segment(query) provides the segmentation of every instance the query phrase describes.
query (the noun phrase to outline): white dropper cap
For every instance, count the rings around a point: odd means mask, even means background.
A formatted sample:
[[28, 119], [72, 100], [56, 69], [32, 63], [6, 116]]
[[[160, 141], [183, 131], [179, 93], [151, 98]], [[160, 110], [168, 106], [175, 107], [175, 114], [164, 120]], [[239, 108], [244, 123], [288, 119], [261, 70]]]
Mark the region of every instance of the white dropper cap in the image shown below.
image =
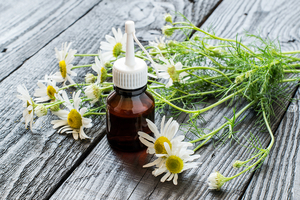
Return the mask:
[[147, 83], [147, 65], [145, 61], [139, 58], [136, 58], [134, 52], [134, 48], [133, 35], [135, 31], [134, 22], [132, 21], [127, 21], [125, 24], [125, 31], [127, 35], [126, 50], [126, 56], [125, 58], [121, 58], [116, 61], [115, 62], [113, 66], [113, 81], [114, 85], [120, 88], [125, 89], [129, 89], [131, 90], [140, 88], [146, 85]]

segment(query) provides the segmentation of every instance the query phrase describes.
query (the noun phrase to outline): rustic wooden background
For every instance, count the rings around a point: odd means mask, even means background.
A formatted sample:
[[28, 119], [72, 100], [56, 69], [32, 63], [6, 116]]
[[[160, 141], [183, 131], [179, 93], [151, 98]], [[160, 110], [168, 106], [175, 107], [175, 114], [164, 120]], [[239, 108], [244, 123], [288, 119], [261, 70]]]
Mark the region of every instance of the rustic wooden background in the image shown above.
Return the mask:
[[[150, 173], [153, 169], [145, 169], [141, 167], [152, 158], [144, 152], [134, 153], [120, 153], [109, 148], [105, 135], [105, 124], [103, 118], [94, 119], [94, 127], [85, 132], [94, 139], [90, 141], [75, 141], [70, 137], [56, 133], [49, 122], [54, 117], [50, 115], [35, 119], [33, 131], [25, 130], [22, 118], [22, 102], [16, 98], [16, 86], [24, 83], [32, 95], [37, 81], [43, 79], [45, 74], [57, 71], [57, 62], [54, 55], [54, 47], [60, 47], [62, 42], [73, 42], [72, 46], [80, 53], [96, 53], [106, 34], [111, 34], [111, 27], [123, 28], [126, 20], [135, 20], [138, 38], [146, 44], [156, 36], [161, 35], [161, 28], [164, 24], [163, 17], [165, 13], [175, 11], [181, 12], [196, 25], [203, 28], [213, 27], [217, 35], [234, 39], [237, 33], [242, 37], [245, 31], [278, 40], [283, 50], [293, 50], [300, 49], [299, 39], [300, 19], [300, 1], [296, 0], [198, 0], [133, 1], [125, 0], [71, 0], [59, 1], [47, 0], [42, 1], [34, 0], [11, 1], [0, 1], [0, 93], [1, 97], [0, 112], [0, 199], [296, 199], [300, 199], [300, 166], [299, 101], [286, 102], [287, 111], [283, 108], [276, 108], [276, 117], [272, 122], [272, 128], [275, 134], [275, 145], [264, 163], [258, 170], [249, 172], [225, 184], [221, 191], [209, 191], [206, 180], [210, 173], [217, 170], [227, 177], [239, 172], [231, 167], [235, 159], [243, 160], [249, 157], [249, 152], [236, 143], [228, 143], [218, 148], [211, 143], [196, 152], [201, 155], [198, 161], [202, 163], [198, 168], [180, 174], [178, 187], [169, 182], [162, 183]], [[256, 114], [249, 110], [244, 121], [239, 127], [239, 137], [242, 142], [247, 143], [243, 136], [248, 137], [250, 132], [260, 137], [263, 146], [267, 146], [270, 139], [268, 134], [254, 126]], [[208, 112], [204, 116], [206, 123], [200, 125], [212, 129], [226, 120], [222, 116], [231, 117], [231, 109], [224, 104]], [[93, 58], [76, 58], [74, 65], [93, 63]], [[300, 99], [300, 92], [297, 86], [291, 86], [292, 97]], [[87, 69], [75, 69], [78, 74], [77, 81], [82, 81]], [[177, 33], [174, 37], [179, 40], [185, 40], [184, 34]], [[180, 123], [186, 120], [187, 116], [183, 114], [177, 119]], [[243, 102], [237, 102], [237, 110], [243, 106]], [[156, 114], [157, 125], [161, 116]]]

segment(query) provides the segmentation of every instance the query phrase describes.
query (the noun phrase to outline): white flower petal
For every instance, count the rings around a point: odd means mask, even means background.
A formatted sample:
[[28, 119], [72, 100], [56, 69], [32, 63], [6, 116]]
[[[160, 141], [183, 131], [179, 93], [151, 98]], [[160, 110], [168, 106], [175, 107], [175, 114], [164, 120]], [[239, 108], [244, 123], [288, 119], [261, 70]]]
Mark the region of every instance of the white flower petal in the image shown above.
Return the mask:
[[148, 141], [141, 137], [139, 137], [140, 140], [145, 146], [153, 148], [154, 146], [154, 144], [149, 142], [150, 141]]
[[167, 181], [171, 181], [173, 179], [174, 175], [173, 173], [172, 173], [167, 180]]
[[156, 126], [151, 120], [147, 119], [146, 119], [148, 126], [148, 127], [154, 134], [156, 138], [159, 138], [160, 136], [159, 132]]
[[177, 185], [178, 175], [179, 174], [175, 174], [174, 176], [173, 183], [175, 185]]
[[155, 139], [148, 134], [140, 131], [139, 130], [138, 135], [139, 135], [144, 138], [154, 143], [155, 141]]
[[162, 158], [159, 158], [155, 160], [154, 161], [143, 166], [144, 168], [153, 166], [159, 164], [161, 162]]
[[162, 182], [166, 182], [164, 181], [172, 174], [169, 172], [167, 172], [161, 179], [160, 181]]

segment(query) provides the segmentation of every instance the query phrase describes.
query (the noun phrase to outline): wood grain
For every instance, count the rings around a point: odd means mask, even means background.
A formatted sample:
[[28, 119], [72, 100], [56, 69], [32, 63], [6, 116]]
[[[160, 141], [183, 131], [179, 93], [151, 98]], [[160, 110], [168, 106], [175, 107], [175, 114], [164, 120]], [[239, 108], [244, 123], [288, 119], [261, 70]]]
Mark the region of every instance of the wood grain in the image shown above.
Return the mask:
[[0, 28], [0, 82], [12, 72], [20, 67], [28, 59], [39, 51], [52, 40], [63, 32], [69, 27], [82, 17], [102, 0], [89, 0], [53, 1], [49, 0], [43, 1], [36, 1], [28, 0], [20, 1], [12, 0], [10, 1], [2, 1], [0, 4]]
[[[72, 47], [80, 50], [80, 53], [96, 53], [99, 48], [100, 41], [103, 41], [106, 34], [111, 34], [111, 27], [123, 27], [124, 21], [128, 19], [138, 19], [147, 21], [147, 15], [142, 16], [136, 12], [132, 12], [132, 8], [136, 9], [147, 3], [155, 6], [151, 7], [145, 6], [145, 12], [159, 11], [159, 13], [155, 13], [155, 20], [151, 23], [147, 25], [137, 23], [137, 32], [148, 27], [148, 30], [156, 30], [156, 20], [163, 18], [164, 13], [174, 8], [179, 11], [190, 17], [195, 23], [201, 21], [206, 14], [210, 13], [211, 9], [216, 5], [216, 2], [206, 1], [202, 1], [194, 4], [187, 1], [163, 2], [149, 1], [136, 3], [129, 1], [117, 1], [111, 2], [107, 0], [100, 3], [87, 12], [83, 17], [79, 19], [73, 16], [72, 12], [66, 13], [68, 19], [76, 19], [77, 21], [73, 24], [69, 22], [63, 26], [65, 30], [56, 37], [56, 35], [41, 37], [34, 37], [33, 31], [30, 33], [33, 41], [43, 40], [48, 41], [40, 46], [41, 49], [28, 59], [21, 66], [0, 83], [0, 92], [2, 101], [0, 103], [0, 190], [0, 199], [41, 199], [48, 198], [56, 189], [82, 161], [100, 140], [104, 143], [101, 139], [104, 135], [103, 131], [105, 128], [102, 118], [93, 119], [94, 127], [85, 132], [94, 139], [90, 141], [74, 141], [71, 136], [61, 135], [57, 134], [50, 124], [50, 120], [57, 119], [50, 114], [44, 117], [34, 119], [33, 131], [25, 130], [22, 115], [22, 102], [16, 98], [17, 93], [16, 90], [17, 85], [24, 83], [32, 96], [36, 87], [36, 81], [44, 78], [45, 73], [49, 74], [58, 71], [57, 63], [54, 53], [54, 47], [60, 47], [61, 43], [73, 41]], [[73, 65], [79, 65], [93, 62], [93, 58], [76, 58]], [[75, 80], [82, 82], [85, 74], [90, 69], [76, 69], [78, 76]], [[190, 13], [191, 5], [205, 8], [201, 15]], [[12, 43], [12, 51], [18, 51], [17, 44], [23, 42], [17, 40]], [[114, 156], [114, 153], [109, 153], [106, 159], [110, 160], [109, 155]], [[9, 62], [11, 59], [8, 55], [5, 62]], [[2, 66], [7, 66], [4, 62], [0, 61]], [[115, 10], [116, 6], [123, 9]], [[23, 59], [17, 57], [18, 62]], [[108, 147], [107, 152], [111, 152]], [[19, 50], [21, 55], [23, 51]]]
[[[181, 177], [182, 183], [177, 186], [172, 185], [172, 183], [160, 183], [158, 179], [153, 178], [149, 169], [133, 193], [130, 199], [140, 199], [138, 198], [150, 199], [241, 199], [252, 177], [253, 173], [247, 173], [225, 184], [222, 190], [218, 192], [208, 190], [206, 181], [210, 173], [215, 171], [219, 171], [226, 176], [231, 176], [239, 172], [231, 167], [235, 160], [245, 160], [252, 154], [234, 142], [228, 143], [224, 146], [216, 149], [213, 148], [213, 144], [208, 145], [198, 152], [202, 157], [198, 160], [203, 163], [199, 168], [185, 173]], [[204, 29], [213, 25], [216, 34], [225, 37], [234, 38], [236, 33], [242, 36], [244, 30], [257, 34], [259, 29], [263, 36], [268, 36], [272, 39], [279, 39], [281, 45], [283, 50], [291, 50], [299, 46], [298, 41], [290, 44], [285, 42], [295, 37], [297, 41], [296, 32], [292, 36], [287, 33], [293, 32], [297, 18], [292, 19], [294, 23], [283, 22], [282, 15], [286, 19], [291, 20], [296, 14], [288, 12], [298, 3], [292, 0], [288, 4], [282, 1], [271, 2], [267, 1], [249, 1], [245, 2], [229, 1], [223, 1], [210, 17], [204, 24]], [[270, 139], [267, 132], [263, 132], [254, 125], [256, 118], [255, 113], [248, 112], [244, 123], [238, 128], [239, 132], [239, 139], [242, 144], [247, 144], [243, 136], [248, 137], [250, 132], [259, 137], [264, 147], [268, 145]], [[292, 178], [287, 177], [282, 177], [281, 183], [275, 182], [270, 188], [270, 184], [265, 186], [266, 193], [271, 190], [273, 194], [272, 199], [288, 199], [291, 195], [288, 191], [298, 191], [297, 187], [292, 184]], [[205, 118], [208, 123], [200, 126], [205, 128], [212, 129], [226, 121], [221, 116], [228, 116], [229, 111], [224, 106], [220, 106], [218, 109], [225, 111], [213, 110], [205, 115]], [[248, 199], [257, 199], [262, 191], [257, 188], [262, 187], [264, 178], [269, 178], [259, 171], [255, 173], [261, 175], [260, 184], [253, 182], [253, 187], [257, 186], [256, 193], [249, 194]], [[272, 129], [275, 133], [282, 116], [285, 113], [284, 110], [277, 107], [276, 112], [276, 118], [272, 122]], [[277, 189], [286, 181], [290, 181], [284, 193]], [[263, 9], [268, 9], [268, 16], [264, 15]], [[265, 162], [261, 169], [268, 166], [269, 162]], [[281, 138], [275, 141], [281, 146]], [[281, 157], [285, 159], [291, 154], [286, 154]], [[289, 131], [283, 131], [283, 135], [289, 134]], [[269, 159], [277, 160], [271, 154]], [[283, 176], [283, 170], [276, 175]], [[292, 165], [291, 168], [297, 168], [297, 165]], [[277, 151], [275, 146], [272, 151]], [[297, 149], [292, 152], [300, 152]], [[294, 142], [291, 137], [290, 143]], [[293, 174], [294, 170], [289, 173]], [[251, 42], [243, 40], [245, 42]]]
[[[87, 169], [86, 164], [90, 160], [97, 158], [101, 155], [102, 148], [98, 145], [87, 158], [74, 172], [52, 197], [52, 199], [85, 199], [83, 198], [94, 199], [100, 198], [107, 199], [127, 199], [129, 192], [127, 186], [132, 189], [133, 185], [136, 185], [128, 199], [241, 199], [252, 177], [253, 173], [247, 173], [224, 185], [222, 190], [217, 192], [208, 190], [208, 186], [206, 182], [208, 175], [216, 170], [227, 176], [231, 176], [239, 172], [231, 167], [233, 163], [236, 159], [243, 160], [247, 159], [252, 154], [245, 148], [243, 148], [234, 141], [216, 149], [212, 142], [197, 152], [202, 156], [198, 161], [202, 163], [199, 168], [188, 171], [180, 175], [179, 181], [179, 185], [175, 186], [171, 183], [160, 183], [160, 178], [156, 178], [151, 174], [152, 168], [142, 173], [141, 180], [135, 180], [133, 177], [140, 173], [139, 168], [135, 171], [131, 171], [132, 166], [127, 166], [123, 164], [124, 169], [121, 173], [125, 177], [114, 179], [120, 172], [111, 171], [112, 177], [103, 178], [101, 170], [106, 171], [106, 168]], [[206, 28], [213, 25], [217, 34], [226, 37], [235, 38], [236, 33], [242, 34], [245, 29], [253, 33], [257, 33], [256, 30], [261, 29], [261, 33], [265, 36], [269, 35], [272, 39], [279, 38], [282, 43], [283, 50], [289, 50], [294, 48], [293, 44], [290, 46], [283, 43], [290, 38], [281, 33], [282, 27], [286, 28], [286, 22], [280, 22], [281, 27], [277, 27], [270, 28], [269, 25], [276, 23], [276, 19], [265, 18], [263, 14], [259, 15], [261, 11], [261, 3], [268, 7], [268, 1], [255, 1], [239, 2], [233, 1], [223, 1], [204, 24]], [[237, 136], [242, 144], [247, 144], [245, 137], [249, 138], [250, 132], [261, 139], [263, 148], [268, 145], [270, 138], [263, 128], [258, 128], [255, 126], [256, 114], [252, 111], [244, 113], [245, 119], [237, 128], [239, 132]], [[204, 117], [207, 123], [203, 124], [199, 123], [199, 127], [203, 127], [209, 129], [213, 129], [225, 122], [223, 116], [232, 117], [231, 107], [226, 107], [226, 105], [222, 105], [207, 112]], [[271, 16], [279, 15], [284, 15], [286, 20], [293, 16], [288, 10], [284, 11], [275, 7], [270, 6], [268, 11]], [[272, 120], [272, 130], [276, 130], [285, 110], [276, 106], [275, 111], [277, 117]], [[245, 103], [234, 104], [239, 111]], [[108, 188], [104, 185], [114, 185], [105, 191], [101, 187]], [[262, 168], [268, 164], [266, 161]], [[292, 93], [297, 88], [291, 89]], [[96, 176], [91, 179], [91, 174]], [[145, 160], [141, 165], [149, 161]], [[128, 179], [133, 179], [129, 182], [128, 183]], [[286, 102], [285, 107], [289, 104]]]
[[298, 89], [295, 96], [296, 101], [292, 102], [289, 106], [287, 111], [284, 116], [275, 135], [277, 139], [273, 148], [265, 162], [266, 164], [261, 168], [255, 172], [253, 177], [242, 199], [300, 199], [300, 183], [299, 179], [300, 161], [300, 150], [299, 148], [300, 144], [299, 121], [300, 118], [299, 113], [300, 105], [299, 101], [300, 95], [300, 90]]

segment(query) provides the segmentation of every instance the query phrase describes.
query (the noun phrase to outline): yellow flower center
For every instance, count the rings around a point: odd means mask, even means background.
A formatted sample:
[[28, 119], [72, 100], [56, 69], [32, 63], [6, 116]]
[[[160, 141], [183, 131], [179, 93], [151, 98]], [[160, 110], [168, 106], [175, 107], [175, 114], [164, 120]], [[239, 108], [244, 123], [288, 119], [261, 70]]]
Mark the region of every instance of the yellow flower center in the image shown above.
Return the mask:
[[183, 167], [184, 164], [182, 159], [177, 156], [173, 155], [169, 157], [168, 157], [166, 161], [166, 166], [169, 171], [174, 174], [179, 173], [182, 171]]
[[156, 141], [155, 140], [154, 147], [156, 154], [167, 154], [167, 152], [164, 146], [164, 142], [167, 142], [169, 145], [171, 149], [172, 147], [171, 143], [169, 139], [163, 136], [159, 137]]
[[59, 66], [61, 74], [63, 78], [66, 78], [67, 74], [67, 70], [65, 60], [63, 60], [59, 62]]
[[118, 57], [120, 55], [122, 48], [122, 44], [121, 43], [117, 43], [114, 47], [113, 50], [113, 55], [114, 57]]
[[82, 125], [82, 118], [80, 114], [76, 109], [72, 109], [68, 115], [67, 120], [67, 121], [69, 125], [70, 126], [75, 129], [79, 129]]
[[95, 84], [93, 84], [93, 93], [96, 98], [99, 99], [101, 95], [101, 89]]
[[101, 69], [101, 83], [105, 81], [107, 77], [107, 71], [103, 66]]
[[55, 97], [54, 94], [57, 93], [57, 92], [53, 86], [49, 85], [48, 87], [47, 85], [47, 95], [51, 98], [49, 99], [53, 99], [54, 101]]
[[173, 81], [174, 82], [178, 82], [179, 80], [179, 75], [176, 71], [176, 70], [175, 66], [171, 65], [173, 66], [168, 67], [167, 72], [169, 73], [170, 77]]
[[[27, 103], [27, 108], [31, 105], [28, 100]], [[29, 110], [28, 113], [31, 114], [32, 110]]]
[[160, 50], [164, 50], [166, 46], [165, 45], [164, 43], [160, 43], [159, 42], [158, 47]]
[[31, 104], [30, 105], [29, 101], [27, 101], [27, 106], [28, 108]]

